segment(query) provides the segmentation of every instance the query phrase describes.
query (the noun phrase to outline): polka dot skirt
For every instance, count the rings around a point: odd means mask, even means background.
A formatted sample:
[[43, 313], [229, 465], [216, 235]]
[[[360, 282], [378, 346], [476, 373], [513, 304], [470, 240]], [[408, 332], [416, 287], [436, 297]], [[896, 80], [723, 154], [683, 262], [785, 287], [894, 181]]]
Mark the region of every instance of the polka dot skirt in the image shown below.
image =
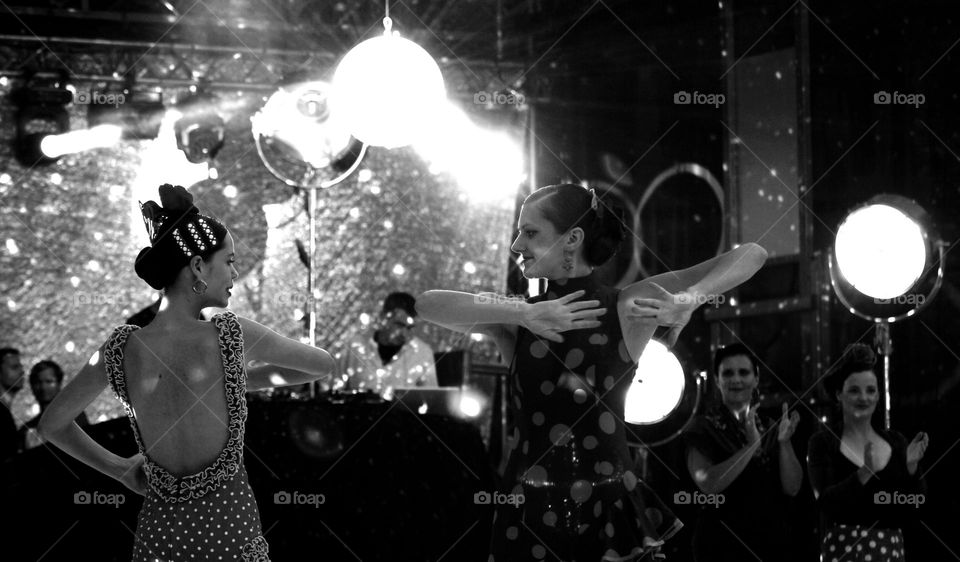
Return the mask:
[[242, 461], [244, 427], [247, 413], [245, 397], [246, 376], [243, 365], [243, 340], [239, 322], [234, 313], [228, 311], [215, 316], [213, 321], [218, 329], [229, 418], [230, 437], [215, 461], [202, 471], [188, 476], [176, 477], [148, 457], [126, 389], [126, 376], [123, 370], [123, 348], [129, 334], [138, 327], [129, 325], [118, 327], [106, 344], [104, 358], [109, 382], [128, 415], [140, 453], [145, 455], [144, 469], [149, 489], [138, 517], [133, 556], [135, 562], [211, 561], [244, 561], [269, 562], [267, 542], [262, 535], [258, 509]]
[[826, 562], [888, 562], [892, 561], [903, 562], [905, 558], [903, 534], [899, 529], [881, 529], [850, 525], [838, 525], [827, 531], [823, 539], [822, 550], [822, 559]]

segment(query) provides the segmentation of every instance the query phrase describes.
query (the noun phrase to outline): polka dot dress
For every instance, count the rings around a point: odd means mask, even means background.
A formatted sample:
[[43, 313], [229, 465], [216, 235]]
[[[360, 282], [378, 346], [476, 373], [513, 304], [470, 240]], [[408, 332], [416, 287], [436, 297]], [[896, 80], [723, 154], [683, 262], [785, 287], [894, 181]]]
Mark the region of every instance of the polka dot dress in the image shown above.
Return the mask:
[[563, 343], [549, 342], [520, 327], [510, 378], [514, 427], [509, 441], [510, 453], [501, 494], [523, 494], [523, 501], [496, 505], [489, 562], [556, 560], [587, 562], [638, 560], [654, 551], [683, 526], [654, 494], [634, 473], [627, 447], [623, 418], [625, 398], [636, 368], [623, 341], [616, 306], [619, 290], [597, 284], [596, 273], [561, 284], [552, 281], [547, 294], [530, 300], [555, 299], [582, 289], [587, 292], [580, 300], [598, 299], [607, 310], [598, 328], [565, 332]]
[[268, 546], [262, 534], [258, 510], [242, 460], [244, 427], [247, 413], [245, 397], [245, 375], [243, 364], [242, 334], [238, 320], [231, 311], [213, 317], [218, 330], [224, 369], [230, 436], [223, 450], [211, 465], [196, 474], [180, 477], [172, 475], [148, 457], [127, 395], [125, 377], [122, 367], [124, 343], [136, 326], [127, 325], [117, 328], [106, 344], [104, 358], [111, 386], [127, 412], [141, 454], [145, 456], [144, 468], [149, 489], [138, 517], [133, 556], [134, 562], [203, 561], [269, 561]]
[[902, 562], [905, 558], [903, 534], [900, 529], [880, 529], [854, 525], [841, 525], [835, 526], [826, 532], [822, 544], [822, 559], [826, 562]]

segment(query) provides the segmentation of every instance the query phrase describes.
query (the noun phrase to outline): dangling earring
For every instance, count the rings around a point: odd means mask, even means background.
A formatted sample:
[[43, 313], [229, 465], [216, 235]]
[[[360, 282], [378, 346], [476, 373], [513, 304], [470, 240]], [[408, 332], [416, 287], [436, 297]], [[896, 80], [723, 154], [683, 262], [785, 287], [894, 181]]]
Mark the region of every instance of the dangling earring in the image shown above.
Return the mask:
[[563, 250], [563, 262], [562, 266], [564, 270], [568, 271], [572, 271], [574, 267], [574, 263], [573, 256], [574, 254], [572, 250]]
[[[203, 295], [209, 286], [201, 279], [197, 279], [197, 280], [191, 287], [193, 292], [198, 295]], [[198, 284], [202, 286], [198, 288]]]

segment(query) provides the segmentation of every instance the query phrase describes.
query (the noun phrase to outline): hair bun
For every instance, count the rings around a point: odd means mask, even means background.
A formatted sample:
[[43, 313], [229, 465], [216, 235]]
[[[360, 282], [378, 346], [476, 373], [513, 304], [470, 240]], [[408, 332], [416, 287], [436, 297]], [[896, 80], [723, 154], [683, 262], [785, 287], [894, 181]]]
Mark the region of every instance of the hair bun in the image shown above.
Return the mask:
[[153, 247], [148, 246], [141, 249], [135, 261], [135, 270], [136, 274], [155, 290], [159, 290], [163, 289], [167, 280], [164, 276], [158, 256], [158, 252], [153, 251]]
[[179, 216], [187, 214], [199, 214], [199, 209], [193, 205], [193, 197], [183, 186], [174, 186], [170, 184], [164, 184], [159, 187], [159, 191], [162, 209], [169, 216], [175, 214]]

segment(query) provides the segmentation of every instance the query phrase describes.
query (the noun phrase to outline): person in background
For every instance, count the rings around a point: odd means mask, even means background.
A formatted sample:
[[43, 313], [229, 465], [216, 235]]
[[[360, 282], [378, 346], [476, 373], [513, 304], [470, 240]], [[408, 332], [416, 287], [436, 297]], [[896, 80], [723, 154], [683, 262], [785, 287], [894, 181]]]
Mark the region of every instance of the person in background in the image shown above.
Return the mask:
[[925, 485], [918, 467], [930, 443], [927, 434], [921, 431], [908, 443], [905, 437], [896, 431], [883, 429], [874, 416], [879, 398], [878, 383], [874, 368], [877, 356], [869, 346], [860, 343], [848, 346], [838, 363], [824, 378], [824, 387], [839, 403], [841, 416], [836, 427], [826, 427], [810, 437], [807, 460], [809, 475], [820, 513], [821, 559], [827, 562], [842, 560], [903, 561], [905, 556], [903, 528], [916, 519], [918, 506], [922, 505]]
[[[41, 445], [45, 442], [37, 430], [42, 414], [60, 391], [63, 383], [64, 373], [60, 365], [53, 360], [44, 360], [37, 363], [32, 367], [28, 378], [30, 387], [36, 401], [40, 408], [40, 412], [20, 428], [20, 438], [23, 450], [27, 450]], [[90, 422], [82, 411], [75, 420], [81, 428], [88, 426]]]
[[20, 350], [10, 347], [0, 348], [0, 462], [8, 459], [15, 455], [20, 450], [20, 441], [15, 420], [10, 408], [16, 394], [22, 389], [24, 370], [20, 357]]
[[795, 453], [791, 440], [799, 420], [799, 413], [788, 414], [787, 404], [783, 403], [781, 417], [777, 422], [761, 418], [753, 401], [759, 386], [759, 362], [753, 353], [743, 344], [732, 344], [717, 350], [714, 359], [714, 376], [722, 400], [698, 417], [684, 434], [688, 471], [706, 501], [691, 502], [702, 506], [693, 539], [694, 556], [697, 562], [735, 560], [787, 560], [791, 555], [785, 519], [780, 515], [787, 512], [788, 498], [796, 496], [802, 484], [802, 467]]
[[415, 308], [416, 301], [412, 295], [404, 292], [392, 292], [384, 300], [378, 323], [371, 329], [350, 340], [341, 354], [342, 371], [348, 390], [372, 390], [380, 394], [386, 393], [388, 389], [408, 387], [438, 387], [433, 351], [430, 346], [412, 333], [416, 323], [417, 312]]

